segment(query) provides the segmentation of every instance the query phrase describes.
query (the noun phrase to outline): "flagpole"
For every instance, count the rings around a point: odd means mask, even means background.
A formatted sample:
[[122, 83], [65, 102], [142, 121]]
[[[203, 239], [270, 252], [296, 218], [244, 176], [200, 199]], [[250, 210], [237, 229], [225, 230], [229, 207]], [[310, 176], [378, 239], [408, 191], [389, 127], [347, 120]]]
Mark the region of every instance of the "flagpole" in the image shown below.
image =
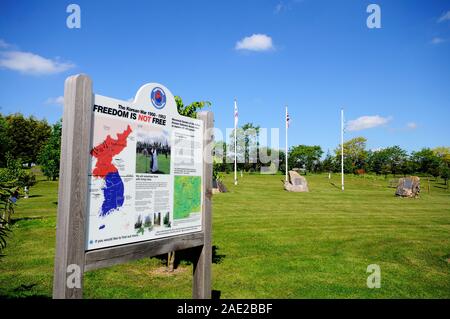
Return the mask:
[[234, 101], [234, 124], [234, 184], [236, 185], [238, 184], [237, 179], [237, 118], [236, 120], [237, 105], [236, 98]]
[[285, 160], [286, 158], [285, 167], [285, 180], [287, 183], [288, 179], [288, 108], [286, 105], [285, 124]]
[[341, 183], [342, 191], [344, 191], [344, 110], [345, 109], [341, 108]]

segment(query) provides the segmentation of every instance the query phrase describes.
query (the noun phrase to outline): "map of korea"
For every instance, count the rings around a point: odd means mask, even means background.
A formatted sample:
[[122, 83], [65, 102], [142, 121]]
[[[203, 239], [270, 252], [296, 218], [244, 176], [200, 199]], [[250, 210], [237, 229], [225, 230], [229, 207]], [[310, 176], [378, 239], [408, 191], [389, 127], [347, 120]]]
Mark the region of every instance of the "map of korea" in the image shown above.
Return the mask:
[[104, 179], [105, 185], [102, 189], [104, 197], [100, 213], [99, 215], [103, 217], [123, 206], [124, 200], [124, 185], [117, 168], [112, 164], [112, 158], [122, 152], [127, 147], [127, 139], [132, 130], [129, 124], [127, 129], [121, 133], [117, 133], [117, 139], [113, 139], [109, 134], [103, 142], [96, 146], [91, 150], [90, 154], [97, 159], [96, 165], [93, 171], [93, 176], [95, 177]]

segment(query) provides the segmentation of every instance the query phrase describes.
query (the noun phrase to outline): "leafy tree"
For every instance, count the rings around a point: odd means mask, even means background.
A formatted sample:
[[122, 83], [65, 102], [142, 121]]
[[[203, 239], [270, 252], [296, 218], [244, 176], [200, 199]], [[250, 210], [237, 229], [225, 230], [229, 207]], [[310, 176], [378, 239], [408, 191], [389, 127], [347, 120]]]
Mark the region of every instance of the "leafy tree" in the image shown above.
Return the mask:
[[406, 151], [402, 149], [398, 146], [394, 146], [371, 152], [368, 153], [368, 158], [367, 160], [369, 169], [377, 174], [384, 174], [386, 175], [390, 173], [397, 174], [403, 171], [402, 169], [404, 164], [407, 159], [407, 155]]
[[441, 165], [440, 170], [440, 175], [443, 180], [444, 178], [445, 184], [446, 185], [448, 185], [448, 181], [450, 177], [450, 168], [446, 165]]
[[45, 120], [39, 121], [33, 117], [25, 118], [21, 113], [17, 113], [6, 116], [7, 126], [7, 134], [10, 140], [8, 150], [14, 157], [16, 159], [20, 158], [22, 162], [31, 165], [31, 163], [36, 163], [39, 152], [51, 134], [51, 128]]
[[313, 172], [317, 171], [320, 161], [321, 155], [322, 157], [323, 152], [320, 146], [316, 145], [312, 146], [302, 145], [292, 147], [289, 151], [288, 158], [289, 165], [291, 168], [294, 167], [306, 168], [308, 171]]
[[26, 170], [22, 168], [21, 159], [14, 159], [9, 152], [6, 155], [6, 160], [7, 164], [5, 168], [0, 171], [0, 183], [14, 183], [15, 186], [23, 187], [27, 186], [30, 187], [36, 184], [36, 178], [34, 174], [30, 170]]
[[[366, 162], [368, 154], [366, 150], [366, 145], [367, 139], [363, 137], [356, 137], [344, 143], [344, 169], [345, 173], [355, 172], [357, 168], [358, 169], [366, 169]], [[336, 162], [341, 166], [341, 144], [335, 149], [336, 158]]]
[[61, 136], [62, 126], [61, 121], [54, 124], [52, 129], [52, 133], [46, 144], [43, 147], [38, 157], [38, 161], [41, 166], [42, 171], [45, 176], [50, 179], [54, 181], [59, 177], [60, 158], [61, 146]]
[[225, 161], [226, 157], [227, 146], [225, 142], [221, 140], [222, 141], [215, 141], [214, 143], [213, 156], [215, 160], [219, 163], [221, 163]]
[[14, 212], [14, 203], [10, 200], [13, 195], [17, 190], [17, 185], [13, 182], [8, 182], [0, 181], [0, 257], [5, 256], [1, 253], [7, 244], [6, 240], [10, 231], [9, 224], [11, 216]]
[[322, 170], [326, 172], [332, 172], [336, 171], [336, 166], [334, 160], [329, 151], [327, 151], [327, 154], [325, 158], [322, 162]]
[[401, 171], [404, 176], [413, 174], [415, 171], [415, 165], [410, 159], [406, 159], [405, 162], [402, 163], [401, 167]]
[[35, 147], [33, 149], [31, 153], [31, 163], [37, 163], [39, 155], [43, 147], [51, 136], [52, 134], [52, 126], [49, 125], [46, 120], [42, 120], [38, 121], [31, 116], [29, 120], [32, 127], [32, 137], [33, 143]]
[[437, 147], [433, 149], [434, 154], [438, 157], [449, 167], [450, 167], [450, 147]]
[[284, 151], [280, 149], [278, 152], [279, 152], [279, 171], [283, 172], [283, 173], [285, 172], [286, 162], [286, 158], [285, 151]]
[[11, 140], [9, 135], [8, 134], [8, 123], [6, 119], [0, 113], [0, 167], [4, 167], [6, 164], [6, 158], [5, 156], [9, 149], [11, 144]]
[[31, 127], [28, 122], [23, 116], [22, 114], [13, 114], [6, 117], [8, 124], [8, 131], [7, 133], [11, 140], [9, 148], [9, 153], [14, 155], [15, 158], [19, 158], [27, 163], [31, 161], [31, 150], [34, 146], [31, 139], [32, 134]]
[[181, 115], [193, 118], [197, 118], [197, 112], [202, 109], [206, 106], [212, 106], [211, 102], [207, 101], [202, 101], [192, 102], [192, 103], [188, 105], [184, 105], [184, 104], [181, 97], [177, 96], [175, 96], [175, 100], [177, 105], [178, 113]]
[[382, 174], [382, 173], [386, 168], [386, 166], [388, 162], [388, 154], [383, 150], [379, 150], [375, 151], [372, 151], [368, 152], [368, 166], [370, 170], [371, 171], [377, 174]]
[[399, 147], [400, 146], [395, 146], [384, 149], [384, 151], [387, 155], [389, 168], [391, 173], [396, 174], [401, 172], [401, 168], [403, 164], [407, 159], [407, 152]]
[[428, 174], [436, 177], [439, 176], [439, 168], [442, 162], [441, 158], [438, 157], [431, 149], [427, 148], [423, 148], [421, 151], [413, 152], [411, 156], [411, 160], [414, 164], [416, 172], [419, 172], [424, 174]]
[[260, 126], [254, 126], [253, 123], [247, 123], [242, 126], [243, 133], [244, 132], [243, 136], [245, 149], [244, 150], [244, 158], [245, 162], [244, 166], [246, 171], [251, 170], [249, 169], [257, 170], [259, 162], [258, 156], [259, 148], [259, 136]]
[[[10, 231], [7, 221], [2, 217], [0, 217], [0, 257], [2, 257], [5, 255], [1, 254], [2, 250], [6, 247], [6, 239], [8, 236], [8, 234]], [[2, 200], [0, 204], [1, 206], [1, 210], [7, 210], [3, 207], [3, 203]], [[1, 189], [1, 185], [0, 187]]]
[[[255, 126], [251, 123], [247, 123], [242, 126], [231, 132], [230, 137], [230, 144], [228, 145], [229, 153], [227, 154], [234, 163], [234, 157], [235, 151], [237, 158], [237, 166], [238, 170], [243, 170], [248, 171], [252, 168], [254, 170], [258, 162], [257, 135], [258, 137], [259, 126]], [[237, 137], [236, 140], [236, 151], [234, 140], [235, 133]]]

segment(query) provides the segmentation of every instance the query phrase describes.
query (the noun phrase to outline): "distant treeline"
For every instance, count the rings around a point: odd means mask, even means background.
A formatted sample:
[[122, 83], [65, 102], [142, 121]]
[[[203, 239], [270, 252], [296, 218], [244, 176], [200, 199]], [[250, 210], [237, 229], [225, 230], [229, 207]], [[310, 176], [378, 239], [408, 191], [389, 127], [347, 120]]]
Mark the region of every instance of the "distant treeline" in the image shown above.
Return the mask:
[[5, 168], [10, 160], [18, 161], [24, 166], [30, 167], [34, 164], [40, 164], [45, 175], [52, 179], [56, 179], [59, 174], [60, 140], [61, 136], [61, 121], [51, 126], [45, 119], [39, 120], [32, 116], [26, 117], [19, 113], [11, 114], [5, 116], [0, 113], [0, 168]]
[[[366, 144], [367, 139], [363, 137], [356, 137], [344, 143], [344, 169], [345, 173], [363, 174], [370, 173], [386, 175], [390, 174], [399, 175], [422, 174], [436, 177], [441, 176], [447, 183], [450, 173], [450, 147], [425, 148], [409, 153], [398, 145], [377, 150], [367, 150]], [[259, 147], [259, 127], [249, 123], [238, 129], [238, 140], [242, 139], [238, 145], [237, 151], [238, 155], [238, 170], [250, 172], [259, 172], [261, 167], [269, 165], [260, 160], [260, 151], [268, 156], [278, 153], [279, 162], [278, 169], [284, 173], [286, 158], [284, 151]], [[316, 173], [323, 172], [341, 172], [341, 145], [337, 146], [333, 153], [328, 152], [324, 158], [321, 146], [315, 145], [298, 145], [290, 147], [288, 155], [289, 169], [297, 168]], [[214, 170], [224, 172], [232, 172], [234, 168], [234, 132], [230, 137], [231, 144], [227, 144], [222, 141], [216, 142], [214, 153], [215, 157]]]
[[[367, 139], [363, 137], [356, 137], [344, 143], [344, 173], [364, 174], [364, 173], [409, 175], [410, 174], [424, 174], [436, 177], [440, 176], [447, 181], [450, 174], [450, 147], [426, 148], [409, 153], [399, 146], [394, 146], [374, 151], [366, 148]], [[61, 121], [51, 126], [44, 120], [38, 120], [32, 116], [26, 117], [19, 113], [4, 116], [0, 113], [0, 167], [5, 167], [8, 158], [18, 161], [25, 165], [40, 164], [45, 175], [52, 179], [56, 179], [59, 174], [60, 140], [61, 136]], [[255, 126], [250, 122], [238, 129], [238, 170], [250, 172], [259, 172], [261, 167], [269, 165], [260, 160], [260, 151], [268, 156], [276, 156], [278, 163], [278, 170], [285, 171], [285, 153], [280, 150], [275, 150], [259, 146], [259, 126]], [[288, 156], [289, 169], [296, 168], [303, 169], [307, 172], [340, 172], [341, 164], [341, 145], [337, 146], [333, 153], [328, 152], [323, 159], [323, 149], [317, 145], [298, 145], [290, 148]], [[214, 170], [224, 172], [233, 171], [234, 143], [230, 145], [220, 141], [214, 147], [215, 159]], [[169, 145], [143, 143], [138, 146], [137, 152], [142, 152], [144, 148], [153, 147], [164, 153], [170, 153]], [[234, 141], [234, 131], [230, 137], [230, 141]]]
[[51, 135], [52, 128], [46, 120], [39, 120], [32, 116], [26, 117], [19, 113], [18, 113], [5, 116], [0, 113], [0, 166], [3, 167], [6, 165], [6, 154], [10, 153], [15, 159], [20, 158], [22, 162], [30, 165], [37, 162], [38, 154]]

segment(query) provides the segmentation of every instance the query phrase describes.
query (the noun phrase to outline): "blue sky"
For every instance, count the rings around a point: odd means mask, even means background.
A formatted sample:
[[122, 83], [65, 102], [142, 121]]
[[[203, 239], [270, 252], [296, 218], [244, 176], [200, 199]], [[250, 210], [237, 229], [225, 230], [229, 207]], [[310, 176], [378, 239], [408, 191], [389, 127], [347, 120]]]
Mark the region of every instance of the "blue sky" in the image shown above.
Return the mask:
[[[216, 127], [223, 129], [233, 126], [233, 99], [237, 97], [239, 109], [239, 124], [250, 122], [269, 128], [280, 127], [280, 147], [284, 147], [284, 105], [288, 105], [290, 114], [289, 145], [316, 144], [331, 151], [339, 144], [340, 108], [344, 106], [349, 127], [345, 137], [366, 136], [369, 149], [398, 145], [410, 151], [426, 146], [450, 145], [450, 1], [343, 1], [294, 0], [276, 1], [16, 1], [1, 0], [0, 8], [0, 113], [20, 112], [54, 122], [62, 116], [62, 106], [58, 104], [58, 97], [62, 96], [64, 79], [71, 74], [85, 73], [93, 77], [95, 93], [126, 100], [132, 97], [141, 85], [148, 82], [161, 82], [187, 103], [197, 100], [212, 101]], [[66, 8], [72, 2], [81, 7], [81, 29], [68, 29]], [[381, 7], [381, 29], [368, 29], [366, 8], [372, 2]]]

